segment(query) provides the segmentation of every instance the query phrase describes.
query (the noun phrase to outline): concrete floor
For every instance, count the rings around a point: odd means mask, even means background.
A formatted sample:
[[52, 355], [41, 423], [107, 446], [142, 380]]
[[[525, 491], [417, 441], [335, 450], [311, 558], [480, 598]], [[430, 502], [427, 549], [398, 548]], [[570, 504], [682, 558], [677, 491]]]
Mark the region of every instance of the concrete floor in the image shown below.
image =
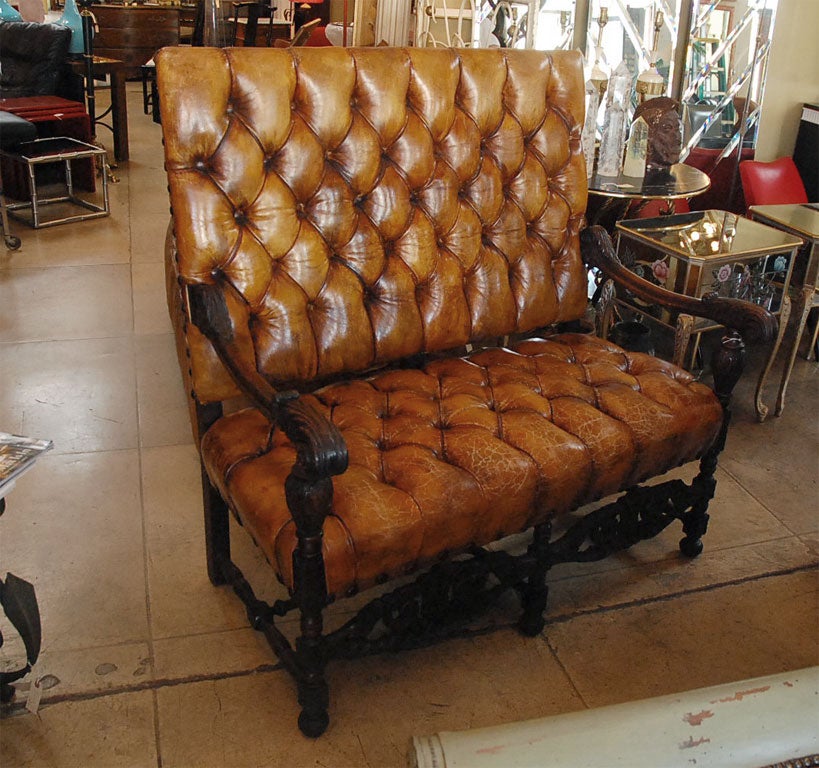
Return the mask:
[[[819, 536], [817, 528], [817, 364], [797, 359], [784, 414], [759, 425], [753, 417], [750, 380], [740, 389], [703, 555], [691, 563], [678, 557], [676, 527], [606, 563], [554, 570], [548, 624], [541, 637], [526, 640], [509, 628], [415, 652], [330, 665], [331, 725], [323, 738], [310, 742], [297, 731], [294, 687], [228, 590], [212, 588], [205, 574], [198, 465], [164, 300], [162, 248], [169, 213], [159, 128], [142, 114], [139, 85], [129, 84], [131, 160], [116, 170], [111, 218], [36, 231], [14, 224], [24, 246], [15, 253], [0, 251], [0, 430], [53, 439], [56, 448], [17, 484], [1, 522], [0, 567], [35, 583], [43, 617], [43, 652], [38, 671], [48, 685], [38, 717], [20, 708], [28, 693], [28, 677], [0, 724], [0, 761], [3, 766], [402, 766], [411, 734], [466, 729], [577, 710], [806, 667], [819, 663], [817, 639]], [[236, 554], [270, 597], [278, 588], [240, 531]], [[22, 647], [7, 632], [3, 658], [12, 662]], [[102, 127], [101, 138], [110, 149], [110, 134]]]

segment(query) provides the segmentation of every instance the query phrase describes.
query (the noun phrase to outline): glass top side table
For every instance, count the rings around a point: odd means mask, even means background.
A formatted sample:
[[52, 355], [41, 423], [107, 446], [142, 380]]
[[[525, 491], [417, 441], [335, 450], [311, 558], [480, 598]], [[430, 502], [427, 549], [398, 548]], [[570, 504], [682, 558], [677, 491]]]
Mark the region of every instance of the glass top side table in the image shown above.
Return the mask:
[[[794, 270], [793, 282], [797, 288], [795, 310], [798, 321], [797, 329], [785, 365], [775, 408], [775, 414], [780, 415], [784, 407], [786, 389], [811, 309], [819, 307], [819, 294], [816, 289], [819, 284], [819, 203], [752, 206], [748, 212], [754, 220], [772, 226], [796, 236], [805, 241], [805, 246], [799, 252]], [[812, 335], [808, 351], [808, 359], [815, 349], [819, 332], [819, 320]]]
[[[725, 211], [710, 210], [654, 218], [625, 220], [617, 223], [619, 235], [618, 254], [625, 265], [646, 279], [674, 292], [698, 298], [710, 293], [751, 301], [763, 305], [779, 317], [779, 331], [758, 383], [755, 398], [757, 417], [762, 422], [769, 410], [762, 402], [762, 391], [768, 374], [778, 351], [790, 313], [788, 287], [797, 249], [802, 243], [801, 239], [790, 234]], [[641, 305], [627, 297], [620, 301], [640, 313], [676, 331], [674, 361], [680, 364], [684, 361], [689, 340], [695, 334], [695, 352], [702, 332], [719, 327], [709, 321], [692, 319], [683, 315], [677, 317], [653, 307]]]
[[710, 187], [710, 179], [707, 174], [692, 166], [680, 163], [671, 166], [668, 172], [649, 174], [642, 178], [622, 175], [615, 177], [596, 174], [589, 180], [589, 194], [602, 198], [602, 202], [590, 217], [590, 224], [604, 224], [613, 217], [615, 222], [623, 217], [630, 207], [632, 214], [636, 213], [650, 201], [655, 200], [665, 201], [670, 212], [674, 211], [674, 200], [688, 199], [704, 192]]

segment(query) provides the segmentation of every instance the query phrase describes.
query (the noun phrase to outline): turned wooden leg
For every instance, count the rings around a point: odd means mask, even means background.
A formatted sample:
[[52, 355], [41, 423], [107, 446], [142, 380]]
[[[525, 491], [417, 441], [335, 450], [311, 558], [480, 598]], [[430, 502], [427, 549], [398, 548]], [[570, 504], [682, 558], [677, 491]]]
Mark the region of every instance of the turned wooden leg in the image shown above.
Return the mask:
[[301, 625], [301, 634], [296, 643], [298, 669], [297, 682], [299, 703], [302, 708], [298, 722], [300, 729], [305, 736], [316, 738], [324, 733], [329, 723], [329, 689], [324, 676], [325, 663], [322, 652], [323, 610], [326, 600], [325, 578], [322, 554], [322, 535], [301, 538], [294, 556], [294, 570], [301, 584], [297, 596], [300, 605]]
[[703, 550], [702, 538], [706, 533], [709, 519], [708, 506], [714, 495], [716, 485], [715, 474], [719, 455], [724, 447], [731, 416], [730, 405], [731, 394], [743, 371], [745, 358], [745, 347], [741, 338], [734, 334], [726, 334], [715, 352], [712, 362], [715, 392], [723, 408], [723, 421], [718, 435], [714, 443], [701, 459], [699, 473], [691, 483], [695, 498], [690, 511], [685, 517], [683, 523], [684, 536], [679, 543], [680, 552], [689, 557], [697, 557]]
[[296, 643], [298, 700], [302, 708], [298, 721], [300, 730], [308, 737], [317, 738], [325, 731], [329, 723], [329, 690], [324, 676], [325, 660], [323, 649], [323, 610], [327, 603], [326, 581], [322, 547], [323, 535], [322, 530], [323, 522], [332, 505], [332, 480], [328, 477], [315, 479], [304, 477], [294, 470], [288, 477], [285, 484], [287, 502], [297, 521], [298, 544], [293, 556], [293, 568], [295, 588], [294, 596], [299, 607], [301, 633]]
[[223, 585], [228, 582], [224, 572], [223, 564], [230, 562], [229, 511], [227, 505], [216, 490], [211, 484], [203, 465], [201, 470], [202, 475], [207, 571], [211, 583], [215, 586]]
[[795, 361], [800, 343], [812, 305], [815, 289], [811, 286], [803, 288], [800, 292], [794, 309], [799, 320], [792, 346], [783, 374], [775, 408], [775, 415], [780, 416], [784, 408], [786, 390]]
[[548, 561], [548, 547], [551, 536], [551, 523], [545, 523], [534, 528], [532, 541], [528, 549], [529, 554], [533, 555], [537, 564], [525, 582], [520, 589], [521, 600], [523, 609], [521, 616], [518, 622], [518, 630], [525, 636], [534, 637], [542, 631], [545, 625], [544, 613], [548, 602], [548, 587], [545, 582], [550, 565]]
[[[229, 513], [228, 507], [211, 483], [203, 463], [200, 461], [203, 501], [207, 571], [211, 583], [216, 586], [224, 585], [228, 582], [223, 566], [230, 563]], [[221, 403], [203, 404], [194, 399], [195, 428], [194, 439], [199, 443], [206, 432], [223, 414]]]
[[298, 727], [304, 735], [310, 738], [317, 738], [323, 734], [329, 725], [329, 688], [324, 675], [324, 664], [314, 651], [305, 646], [302, 637], [297, 644], [297, 651], [300, 667], [300, 673], [297, 681], [298, 691], [298, 702], [301, 708], [298, 720]]
[[789, 297], [786, 293], [782, 298], [782, 304], [779, 319], [779, 329], [774, 344], [758, 382], [755, 397], [755, 403], [757, 418], [760, 423], [764, 421], [768, 413], [769, 409], [762, 401], [762, 394], [765, 382], [775, 359], [787, 326], [791, 311], [791, 302]]

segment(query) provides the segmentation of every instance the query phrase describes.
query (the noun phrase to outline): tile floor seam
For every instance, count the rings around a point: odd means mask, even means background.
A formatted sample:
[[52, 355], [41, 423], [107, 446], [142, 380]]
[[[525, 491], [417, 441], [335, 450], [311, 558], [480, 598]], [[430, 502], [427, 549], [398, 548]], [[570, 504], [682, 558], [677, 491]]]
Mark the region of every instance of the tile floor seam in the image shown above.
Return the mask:
[[714, 591], [750, 583], [757, 581], [811, 571], [819, 567], [819, 561], [813, 563], [732, 579], [718, 583], [714, 583], [657, 596], [636, 599], [617, 604], [584, 609], [571, 613], [549, 617], [546, 625], [568, 622], [579, 617], [613, 612], [619, 610], [672, 601], [681, 597]]
[[160, 722], [157, 691], [155, 688], [152, 692], [152, 707], [153, 713], [154, 735], [157, 768], [162, 768], [163, 764], [161, 749]]
[[[814, 533], [796, 533], [789, 529], [786, 534], [772, 536], [734, 544], [728, 544], [717, 547], [709, 547], [706, 533], [704, 537], [704, 549], [703, 554], [725, 553], [769, 543], [782, 542], [791, 539], [801, 539]], [[679, 551], [669, 550], [667, 554], [660, 559], [650, 562], [634, 563], [626, 562], [619, 566], [615, 566], [594, 573], [605, 573], [623, 570], [649, 570], [655, 573], [658, 563], [682, 562], [684, 564], [688, 560]], [[554, 584], [591, 575], [590, 573], [555, 576], [549, 583]], [[618, 555], [628, 555], [631, 549], [627, 549], [609, 557], [609, 561], [615, 561]], [[554, 576], [551, 570], [547, 573], [547, 577]], [[557, 564], [554, 568], [559, 568], [561, 564]], [[712, 519], [716, 516], [712, 514]], [[781, 524], [780, 520], [776, 520]]]
[[[148, 691], [156, 692], [162, 689], [206, 682], [215, 682], [273, 672], [286, 671], [282, 663], [268, 663], [249, 669], [217, 673], [207, 673], [188, 675], [177, 678], [160, 678], [133, 684], [113, 686], [107, 689], [94, 691], [81, 691], [56, 695], [52, 697], [43, 698], [40, 705], [40, 710], [59, 704], [89, 701], [112, 696], [126, 695]], [[0, 722], [26, 713], [25, 702], [16, 702], [9, 705], [4, 705], [2, 714], [0, 714]]]
[[[152, 673], [155, 668], [155, 652], [152, 621], [149, 567], [149, 550], [145, 502], [143, 456], [142, 421], [140, 407], [140, 388], [136, 325], [137, 319], [136, 294], [134, 284], [134, 264], [132, 256], [131, 202], [131, 182], [126, 168], [126, 176], [128, 208], [128, 251], [129, 255], [128, 264], [131, 293], [131, 331], [134, 380], [134, 405], [136, 413], [136, 428], [138, 459], [138, 472], [139, 482], [138, 486], [143, 558], [143, 574], [148, 651]], [[157, 768], [162, 768], [160, 721], [156, 688], [152, 686], [152, 711]]]
[[[41, 708], [68, 702], [87, 701], [112, 696], [177, 687], [181, 685], [248, 677], [253, 675], [286, 670], [280, 662], [257, 665], [249, 669], [188, 675], [177, 678], [159, 678], [129, 685], [121, 685], [102, 690], [60, 694], [42, 699]], [[545, 643], [557, 661], [557, 655], [549, 640], [549, 626], [556, 624], [564, 624], [579, 618], [667, 602], [682, 597], [734, 587], [768, 579], [772, 579], [813, 570], [817, 565], [795, 567], [738, 579], [719, 584], [715, 584], [667, 595], [630, 601], [613, 606], [604, 606], [578, 611], [569, 615], [547, 617], [546, 627], [539, 636]], [[485, 635], [508, 629], [514, 629], [516, 622], [494, 624], [490, 627], [465, 634], [464, 637]], [[20, 714], [25, 710], [25, 702], [19, 702], [7, 707], [0, 720]], [[575, 688], [574, 681], [566, 673], [571, 685]], [[330, 664], [344, 659], [330, 659]], [[585, 699], [580, 696], [586, 707]], [[391, 654], [373, 654], [377, 656]]]
[[563, 673], [571, 688], [575, 695], [581, 702], [586, 710], [590, 709], [589, 704], [581, 692], [559, 655], [556, 648], [552, 644], [545, 629], [541, 635], [555, 662]]
[[738, 476], [733, 473], [724, 466], [719, 467], [724, 471], [750, 496], [780, 523], [784, 527], [794, 536], [798, 536], [801, 534], [796, 531], [769, 506], [751, 490], [744, 485]]

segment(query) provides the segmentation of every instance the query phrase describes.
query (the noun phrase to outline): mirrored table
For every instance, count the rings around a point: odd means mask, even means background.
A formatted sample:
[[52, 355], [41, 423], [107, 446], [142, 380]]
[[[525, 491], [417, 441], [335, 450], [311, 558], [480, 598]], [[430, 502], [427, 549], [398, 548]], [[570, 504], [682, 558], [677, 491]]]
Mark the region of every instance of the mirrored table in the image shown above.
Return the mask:
[[[816, 290], [819, 283], [819, 203], [793, 204], [752, 206], [749, 210], [749, 215], [755, 220], [771, 226], [800, 238], [806, 243], [797, 256], [792, 283], [796, 290], [795, 310], [798, 323], [783, 373], [774, 414], [780, 415], [784, 407], [786, 389], [811, 309], [819, 306], [819, 295]], [[815, 348], [819, 334], [819, 321], [817, 321], [808, 350], [808, 358], [813, 354], [817, 357]]]
[[[763, 387], [781, 343], [790, 313], [789, 284], [797, 250], [803, 243], [798, 237], [726, 211], [711, 210], [650, 218], [619, 221], [617, 225], [619, 234], [618, 253], [623, 264], [644, 278], [671, 291], [696, 298], [709, 294], [751, 301], [764, 306], [779, 317], [779, 331], [757, 385], [755, 403], [758, 420], [763, 422], [769, 410], [762, 402]], [[632, 296], [622, 296], [617, 299], [641, 315], [676, 331], [674, 361], [683, 365], [691, 336], [695, 337], [692, 361], [697, 354], [701, 333], [719, 327], [711, 321], [682, 315], [677, 316], [656, 307], [641, 304]]]

